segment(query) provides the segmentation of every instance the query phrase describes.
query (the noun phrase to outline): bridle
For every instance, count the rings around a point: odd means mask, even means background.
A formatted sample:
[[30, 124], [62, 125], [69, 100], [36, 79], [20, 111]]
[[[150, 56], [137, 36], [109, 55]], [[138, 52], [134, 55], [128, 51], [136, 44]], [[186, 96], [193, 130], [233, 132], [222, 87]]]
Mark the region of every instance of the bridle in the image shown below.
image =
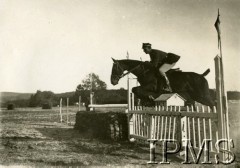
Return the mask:
[[116, 69], [117, 67], [117, 72], [119, 68], [121, 70], [121, 74], [123, 75], [111, 75], [113, 76], [117, 76], [115, 77], [119, 80], [123, 77], [130, 73], [139, 67], [142, 63], [139, 64], [135, 67], [129, 70], [127, 71], [129, 72], [124, 73], [123, 74], [124, 70], [118, 61], [116, 61], [113, 63], [117, 65]]

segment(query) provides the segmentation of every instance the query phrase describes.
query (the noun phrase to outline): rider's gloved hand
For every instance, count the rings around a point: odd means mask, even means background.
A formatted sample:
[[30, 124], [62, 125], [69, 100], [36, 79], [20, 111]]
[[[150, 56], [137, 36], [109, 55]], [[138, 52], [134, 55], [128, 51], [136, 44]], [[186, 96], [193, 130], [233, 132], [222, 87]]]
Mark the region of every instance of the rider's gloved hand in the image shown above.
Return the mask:
[[144, 64], [150, 68], [151, 66], [152, 68], [152, 63], [148, 61], [145, 61]]
[[148, 67], [150, 69], [155, 69], [155, 66], [152, 62], [146, 61], [144, 63], [146, 67]]

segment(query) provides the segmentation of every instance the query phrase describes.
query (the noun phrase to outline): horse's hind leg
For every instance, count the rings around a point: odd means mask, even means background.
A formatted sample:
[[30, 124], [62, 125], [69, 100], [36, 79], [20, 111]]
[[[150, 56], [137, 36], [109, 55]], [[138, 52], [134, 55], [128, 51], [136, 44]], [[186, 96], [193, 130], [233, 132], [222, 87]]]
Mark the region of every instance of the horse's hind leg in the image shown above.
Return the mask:
[[213, 108], [214, 104], [213, 98], [211, 96], [208, 83], [206, 79], [203, 76], [201, 80], [198, 80], [198, 87], [195, 86], [195, 88], [193, 92], [192, 93], [193, 96], [195, 101], [196, 101], [204, 105], [209, 106], [212, 108]]
[[215, 104], [211, 97], [210, 96], [206, 96], [204, 97], [199, 97], [195, 100], [198, 102], [202, 104], [210, 107], [211, 107], [212, 109]]

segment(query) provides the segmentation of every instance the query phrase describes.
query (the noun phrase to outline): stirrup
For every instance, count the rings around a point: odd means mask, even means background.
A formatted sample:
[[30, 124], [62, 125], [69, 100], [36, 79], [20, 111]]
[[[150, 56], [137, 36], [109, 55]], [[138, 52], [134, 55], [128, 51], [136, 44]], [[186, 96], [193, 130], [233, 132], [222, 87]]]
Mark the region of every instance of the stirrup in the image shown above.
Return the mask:
[[172, 93], [172, 91], [171, 87], [164, 87], [163, 89], [164, 91]]

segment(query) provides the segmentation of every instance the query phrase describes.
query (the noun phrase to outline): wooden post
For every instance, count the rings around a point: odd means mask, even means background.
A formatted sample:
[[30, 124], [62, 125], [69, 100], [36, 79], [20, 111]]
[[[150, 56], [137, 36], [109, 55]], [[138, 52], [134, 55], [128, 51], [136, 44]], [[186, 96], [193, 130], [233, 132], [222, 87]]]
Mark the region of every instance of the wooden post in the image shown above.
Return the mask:
[[[202, 143], [201, 138], [201, 124], [199, 116], [197, 119], [198, 133], [198, 146], [200, 149], [201, 145], [201, 141]], [[197, 113], [199, 113], [199, 108], [197, 105], [196, 111], [197, 109]]]
[[90, 95], [90, 103], [92, 106], [93, 102], [93, 97], [94, 95], [93, 94], [95, 93], [91, 92]]
[[169, 116], [169, 125], [168, 138], [169, 140], [171, 137], [171, 130], [172, 120], [172, 116]]
[[164, 129], [164, 116], [161, 116], [161, 135], [160, 139], [161, 141], [164, 137], [163, 133]]
[[[195, 123], [195, 119], [196, 118], [192, 117], [192, 124], [193, 130], [192, 128], [193, 132], [193, 137], [194, 147], [196, 148], [197, 147], [196, 142], [196, 132]], [[194, 108], [192, 104], [191, 108], [191, 112], [194, 112]]]
[[[131, 110], [131, 96], [130, 85], [129, 81], [130, 83], [129, 79], [130, 81], [129, 77], [129, 73], [127, 76], [127, 82], [128, 96], [128, 101], [127, 99], [128, 103], [128, 111]], [[127, 50], [127, 54], [126, 58], [129, 59], [129, 54]]]
[[220, 72], [221, 74], [220, 61], [220, 57], [218, 56], [216, 56], [214, 60], [215, 60], [215, 72], [216, 88], [217, 104], [217, 111], [218, 121], [217, 119], [218, 123], [218, 136], [220, 139], [223, 138], [223, 115], [222, 98], [222, 92], [221, 79], [222, 81], [221, 77]]
[[69, 102], [69, 98], [67, 98], [67, 125], [69, 122], [69, 110], [68, 112], [69, 108], [68, 110]]
[[[209, 120], [209, 136], [211, 140], [212, 138], [212, 121], [209, 117], [208, 122]], [[212, 152], [213, 150], [213, 139], [210, 143], [210, 148]], [[211, 113], [210, 107], [208, 105], [207, 110], [208, 111], [206, 112]]]
[[156, 103], [155, 101], [155, 111], [158, 111], [157, 101]]
[[[217, 56], [214, 58], [215, 64], [216, 83], [217, 101], [217, 106], [218, 124], [218, 138], [222, 139], [223, 138], [230, 140], [229, 131], [229, 126], [228, 111], [227, 96], [224, 89], [224, 81], [223, 68], [222, 57]], [[228, 143], [228, 145], [225, 143], [223, 143], [223, 148], [229, 150], [230, 148], [230, 143]], [[226, 159], [227, 155], [225, 154], [223, 154], [223, 158]]]
[[[220, 50], [220, 57], [218, 56], [215, 57], [215, 61], [216, 77], [216, 86], [218, 85], [219, 88], [216, 87], [216, 90], [221, 92], [217, 93], [217, 94], [221, 96], [217, 97], [219, 98], [218, 103], [222, 102], [220, 103], [222, 104], [217, 107], [221, 106], [221, 110], [219, 115], [221, 116], [221, 120], [218, 120], [218, 122], [221, 122], [219, 129], [220, 129], [218, 133], [222, 136], [218, 137], [230, 140], [229, 130], [229, 126], [228, 109], [227, 95], [225, 91], [224, 82], [224, 71], [223, 62], [222, 45], [220, 29], [220, 19], [219, 8], [218, 10], [218, 15], [217, 19], [215, 23], [215, 27], [217, 31], [218, 35], [218, 46]], [[224, 149], [226, 149], [230, 150], [230, 143], [228, 143], [228, 145], [224, 143]], [[223, 154], [224, 159], [226, 158]], [[219, 82], [217, 85], [217, 81]]]
[[[135, 114], [132, 115], [128, 114], [127, 113], [128, 119], [128, 139], [130, 139], [130, 135], [135, 133], [134, 124], [135, 124], [134, 122]], [[129, 112], [131, 109], [132, 111], [131, 106], [131, 95], [130, 88], [129, 84], [130, 86], [129, 79], [130, 81], [129, 76], [128, 74], [127, 79], [127, 83], [128, 95], [127, 99], [128, 98], [127, 100], [128, 102], [127, 112]]]
[[148, 118], [148, 136], [147, 134], [148, 139], [151, 139], [151, 133], [152, 129], [151, 131], [152, 124], [152, 120], [151, 115], [148, 114], [147, 116]]
[[132, 110], [131, 109], [131, 94], [130, 87], [129, 84], [130, 86], [129, 80], [130, 80], [128, 75], [127, 83], [128, 95], [128, 111]]
[[[187, 117], [185, 116], [181, 118], [181, 139], [188, 139], [188, 130], [187, 127], [188, 129]], [[182, 141], [182, 146], [185, 147], [187, 143], [187, 141]]]
[[[206, 128], [206, 120], [207, 119], [203, 118], [203, 132], [204, 134], [203, 135], [204, 139], [207, 139]], [[203, 105], [202, 108], [202, 113], [205, 113], [205, 110]], [[207, 149], [207, 145], [205, 145], [205, 151], [209, 150]]]
[[160, 128], [160, 123], [161, 117], [159, 116], [157, 116], [157, 139], [161, 139], [159, 138]]
[[[90, 105], [94, 104], [93, 103], [94, 92], [91, 91], [90, 94]], [[94, 111], [94, 108], [92, 107], [91, 106], [90, 111]]]
[[[165, 121], [164, 134], [164, 139], [167, 139], [167, 130], [168, 120], [168, 116], [165, 116]], [[167, 110], [166, 109], [166, 111], [167, 111]]]
[[131, 102], [132, 106], [132, 110], [135, 110], [134, 98], [134, 94], [132, 93], [130, 94], [132, 95], [131, 98], [132, 99]]
[[79, 96], [79, 107], [78, 111], [81, 111], [81, 96]]
[[60, 100], [60, 106], [59, 104], [60, 108], [60, 112], [59, 110], [60, 114], [59, 112], [60, 116], [60, 120], [61, 124], [63, 120], [62, 117], [62, 97]]
[[[174, 116], [173, 123], [173, 132], [172, 139], [175, 139], [175, 135], [176, 127], [175, 129], [176, 125], [176, 116]], [[175, 105], [174, 112], [178, 111], [177, 110]]]

